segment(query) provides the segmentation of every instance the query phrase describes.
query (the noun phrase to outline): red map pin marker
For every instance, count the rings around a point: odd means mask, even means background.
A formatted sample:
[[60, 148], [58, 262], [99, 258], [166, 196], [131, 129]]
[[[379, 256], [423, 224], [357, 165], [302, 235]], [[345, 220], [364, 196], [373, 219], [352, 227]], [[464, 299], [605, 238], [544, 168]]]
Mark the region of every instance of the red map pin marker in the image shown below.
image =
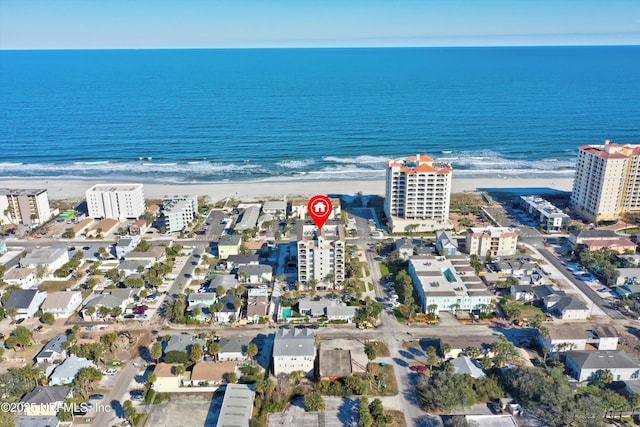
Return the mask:
[[307, 207], [308, 212], [311, 217], [318, 228], [321, 229], [324, 224], [329, 217], [333, 209], [331, 201], [327, 196], [321, 195], [314, 195], [309, 201]]

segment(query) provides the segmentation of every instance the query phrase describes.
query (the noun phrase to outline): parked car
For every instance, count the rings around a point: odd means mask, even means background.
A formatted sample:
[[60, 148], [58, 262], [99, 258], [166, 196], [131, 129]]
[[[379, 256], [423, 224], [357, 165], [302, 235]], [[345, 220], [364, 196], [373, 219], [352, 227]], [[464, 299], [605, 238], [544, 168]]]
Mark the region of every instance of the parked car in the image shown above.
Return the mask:
[[89, 396], [89, 400], [100, 400], [104, 398], [105, 396], [105, 395], [100, 393], [96, 393]]
[[133, 401], [142, 401], [144, 398], [144, 391], [142, 390], [134, 390], [130, 391], [130, 399]]
[[102, 372], [106, 375], [116, 375], [118, 371], [117, 369], [113, 368], [109, 368], [103, 371], [105, 372]]
[[420, 365], [416, 365], [418, 366], [411, 366], [410, 369], [415, 372], [424, 372], [428, 370], [427, 367]]

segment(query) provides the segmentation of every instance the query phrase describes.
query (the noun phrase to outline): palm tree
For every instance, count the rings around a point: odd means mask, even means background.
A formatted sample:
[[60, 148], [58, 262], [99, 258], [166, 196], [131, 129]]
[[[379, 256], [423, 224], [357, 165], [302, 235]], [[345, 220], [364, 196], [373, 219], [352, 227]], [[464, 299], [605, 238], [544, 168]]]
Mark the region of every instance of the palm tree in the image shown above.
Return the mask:
[[94, 320], [93, 317], [95, 315], [96, 311], [96, 307], [94, 306], [89, 306], [86, 311], [87, 311], [87, 313], [91, 318], [92, 322]]
[[211, 340], [210, 339], [207, 343], [207, 351], [210, 355], [214, 357], [214, 360], [218, 360], [218, 356], [220, 351], [220, 347], [219, 343]]
[[15, 321], [15, 317], [18, 313], [18, 311], [16, 307], [8, 307], [4, 313], [12, 319], [12, 321]]
[[252, 342], [253, 343], [249, 343], [247, 347], [247, 355], [250, 359], [253, 365], [253, 357], [256, 356], [259, 350], [256, 344]]

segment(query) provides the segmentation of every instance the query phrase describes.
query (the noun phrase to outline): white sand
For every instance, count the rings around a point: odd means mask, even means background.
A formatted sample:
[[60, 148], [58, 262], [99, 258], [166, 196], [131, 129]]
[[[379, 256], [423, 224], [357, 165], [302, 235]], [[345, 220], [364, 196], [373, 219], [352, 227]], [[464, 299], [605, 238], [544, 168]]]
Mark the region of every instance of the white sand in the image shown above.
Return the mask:
[[[192, 184], [172, 184], [144, 183], [145, 198], [156, 199], [170, 193], [194, 193], [200, 196], [209, 196], [213, 202], [228, 197], [244, 200], [254, 200], [260, 198], [282, 198], [286, 196], [324, 194], [335, 194], [354, 195], [359, 192], [366, 195], [385, 195], [385, 180], [359, 181], [341, 181], [304, 181], [270, 182], [214, 183]], [[549, 189], [571, 191], [573, 178], [551, 179], [529, 178], [461, 178], [457, 180], [454, 176], [452, 184], [452, 193], [468, 192], [478, 189], [531, 189], [531, 193], [536, 193], [540, 189]], [[101, 181], [65, 180], [58, 179], [40, 180], [4, 180], [0, 181], [0, 187], [17, 188], [46, 188], [50, 199], [82, 199], [87, 189]]]

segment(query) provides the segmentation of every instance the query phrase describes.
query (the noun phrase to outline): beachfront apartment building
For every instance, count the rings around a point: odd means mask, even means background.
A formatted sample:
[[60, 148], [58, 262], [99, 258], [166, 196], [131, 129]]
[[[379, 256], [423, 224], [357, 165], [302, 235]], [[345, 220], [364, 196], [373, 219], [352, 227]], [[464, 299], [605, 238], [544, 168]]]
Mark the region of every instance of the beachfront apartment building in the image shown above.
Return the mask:
[[414, 157], [390, 160], [387, 163], [384, 211], [390, 222], [393, 231], [432, 231], [451, 227], [449, 220], [449, 207], [451, 187], [452, 167], [449, 163], [434, 161], [431, 157], [419, 154]]
[[557, 233], [566, 230], [569, 224], [569, 219], [570, 217], [550, 202], [536, 195], [520, 196], [520, 206], [531, 218], [535, 220], [542, 230], [548, 233]]
[[410, 257], [408, 271], [412, 279], [422, 311], [428, 313], [437, 313], [441, 311], [487, 311], [491, 309], [491, 302], [492, 294], [477, 275], [465, 256], [458, 255], [447, 258], [440, 256], [427, 255]]
[[468, 254], [475, 255], [483, 257], [489, 255], [493, 257], [500, 256], [514, 255], [517, 250], [517, 246], [518, 234], [514, 229], [506, 227], [473, 227], [467, 229], [465, 245]]
[[342, 283], [345, 277], [345, 248], [346, 244], [344, 226], [340, 224], [326, 224], [320, 229], [313, 225], [299, 223], [296, 234], [298, 240], [296, 244], [298, 264], [297, 265], [298, 281], [308, 285], [311, 280], [317, 281], [319, 287], [336, 288]]
[[0, 224], [39, 224], [47, 222], [53, 216], [49, 204], [48, 194], [46, 189], [16, 189], [0, 188]]
[[606, 140], [603, 145], [585, 145], [580, 147], [576, 164], [576, 169], [571, 197], [571, 208], [585, 219], [594, 223], [617, 220], [622, 213], [640, 212], [640, 145], [628, 144], [617, 144]]
[[125, 219], [127, 218], [136, 219], [145, 213], [145, 202], [143, 184], [97, 184], [86, 191], [86, 198], [88, 213], [88, 217], [104, 219], [108, 218], [113, 219]]
[[189, 194], [175, 195], [168, 195], [163, 198], [162, 216], [163, 220], [163, 225], [168, 233], [183, 231], [188, 228], [189, 224], [198, 215], [198, 200], [197, 195]]

